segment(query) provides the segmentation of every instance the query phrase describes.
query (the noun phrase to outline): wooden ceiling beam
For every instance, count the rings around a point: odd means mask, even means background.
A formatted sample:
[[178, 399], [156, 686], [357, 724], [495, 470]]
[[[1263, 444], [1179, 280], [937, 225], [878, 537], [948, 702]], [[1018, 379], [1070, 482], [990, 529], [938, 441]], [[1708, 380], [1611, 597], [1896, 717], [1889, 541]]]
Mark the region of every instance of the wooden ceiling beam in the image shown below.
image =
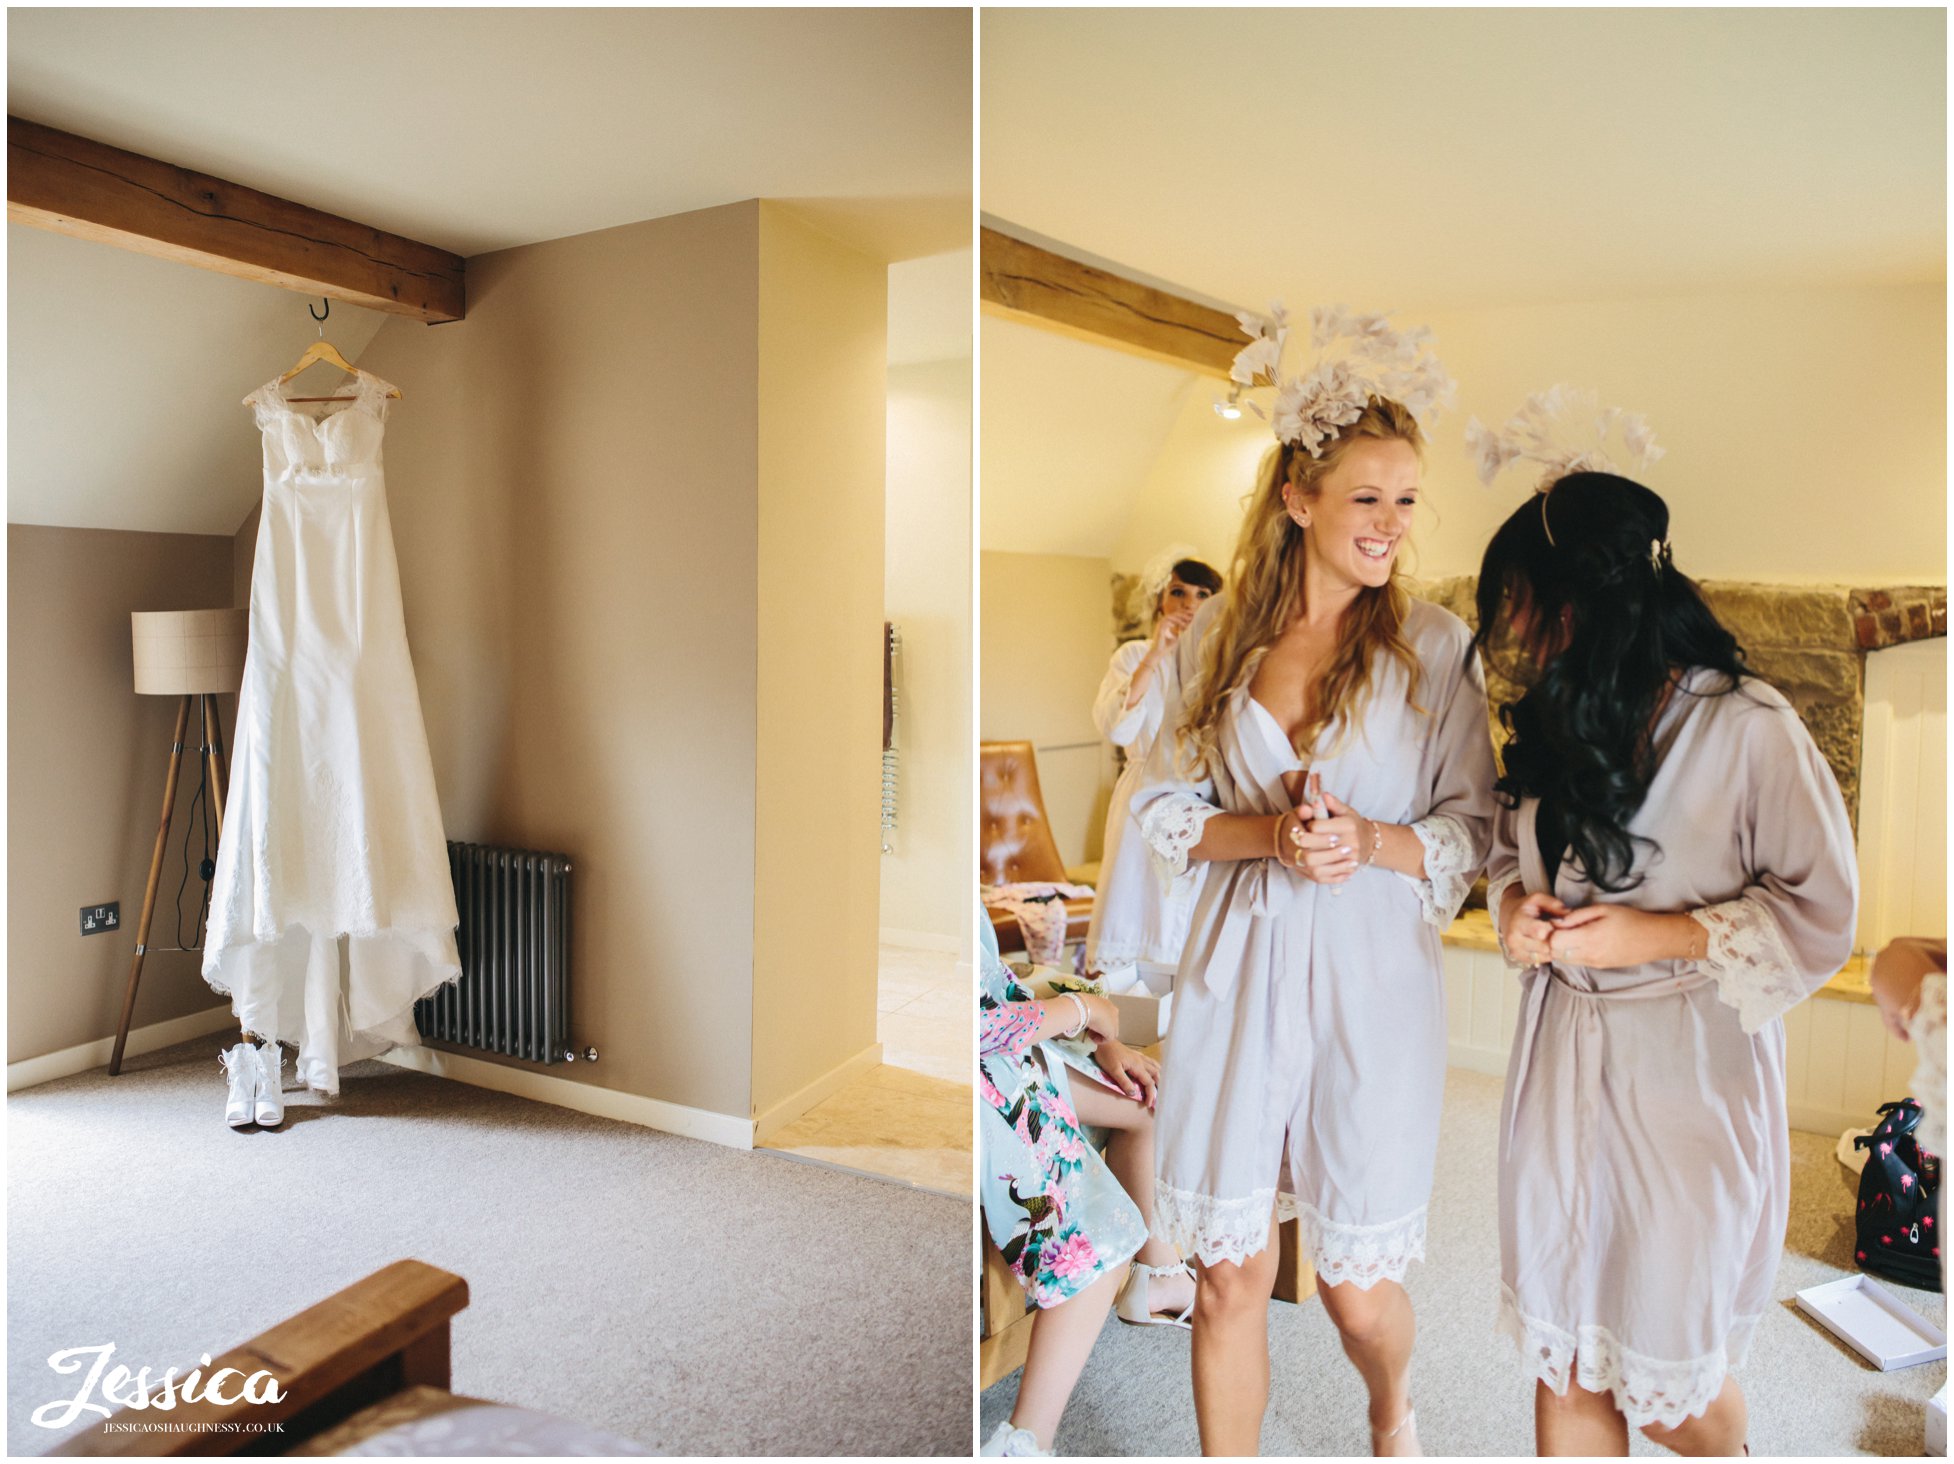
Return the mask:
[[431, 323], [461, 320], [465, 311], [464, 260], [457, 255], [224, 180], [11, 116], [8, 120], [8, 217], [15, 222]]
[[1032, 323], [1099, 344], [1110, 345], [1205, 374], [1227, 378], [1234, 357], [1248, 341], [1233, 314], [1056, 254], [987, 227], [981, 230], [981, 296], [986, 312]]

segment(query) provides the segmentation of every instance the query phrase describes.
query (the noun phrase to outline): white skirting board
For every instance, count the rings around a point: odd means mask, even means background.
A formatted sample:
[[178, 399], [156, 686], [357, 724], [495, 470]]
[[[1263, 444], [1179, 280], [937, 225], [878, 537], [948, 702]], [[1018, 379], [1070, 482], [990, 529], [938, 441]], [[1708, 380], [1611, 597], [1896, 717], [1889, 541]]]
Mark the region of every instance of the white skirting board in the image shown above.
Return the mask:
[[[1911, 1044], [1889, 1037], [1875, 1006], [1818, 996], [1801, 1003], [1785, 1016], [1787, 1099], [1791, 1128], [1835, 1137], [1847, 1128], [1867, 1127], [1876, 1121], [1878, 1104], [1907, 1096], [1917, 1056]], [[1519, 1010], [1520, 986], [1497, 953], [1447, 946], [1444, 953], [1450, 1063], [1455, 1067], [1504, 1076]]]
[[394, 1049], [379, 1059], [393, 1065], [587, 1113], [739, 1149], [754, 1147], [753, 1120], [671, 1103], [583, 1083], [521, 1067], [510, 1066], [443, 1050], [418, 1047]]
[[878, 944], [893, 947], [961, 955], [969, 945], [971, 937], [968, 933], [961, 935], [916, 931], [885, 927], [878, 930]]
[[[7, 1071], [7, 1092], [12, 1092], [107, 1065], [113, 1051], [112, 1036], [9, 1064]], [[228, 1004], [130, 1030], [124, 1052], [125, 1060], [236, 1026]]]
[[881, 1065], [883, 1046], [877, 1041], [759, 1115], [754, 1119], [752, 1141], [756, 1146], [764, 1143], [780, 1130], [860, 1076]]

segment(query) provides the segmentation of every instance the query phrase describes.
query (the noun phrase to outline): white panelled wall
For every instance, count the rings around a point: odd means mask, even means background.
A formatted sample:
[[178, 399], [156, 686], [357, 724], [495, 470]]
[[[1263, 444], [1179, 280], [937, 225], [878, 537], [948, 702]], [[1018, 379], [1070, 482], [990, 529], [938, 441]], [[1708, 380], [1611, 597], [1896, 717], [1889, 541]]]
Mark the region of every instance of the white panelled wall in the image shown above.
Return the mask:
[[[1946, 640], [1932, 639], [1872, 653], [1867, 664], [1865, 743], [1859, 825], [1861, 888], [1857, 949], [1868, 956], [1897, 935], [1944, 935], [1946, 894]], [[1825, 1135], [1872, 1124], [1879, 1104], [1907, 1095], [1917, 1055], [1911, 1045], [1888, 1036], [1876, 1008], [1863, 995], [1863, 978], [1805, 1001], [1786, 1015], [1788, 1108], [1792, 1127]], [[1488, 931], [1481, 918], [1467, 915], [1447, 935], [1445, 970], [1450, 1062], [1459, 1067], [1504, 1076], [1519, 1007], [1520, 984], [1496, 950], [1483, 949]]]
[[1947, 640], [1931, 638], [1875, 652], [1867, 657], [1861, 803], [1859, 816], [1861, 895], [1858, 948], [1869, 953], [1900, 935], [1941, 935], [1946, 932], [1947, 838]]

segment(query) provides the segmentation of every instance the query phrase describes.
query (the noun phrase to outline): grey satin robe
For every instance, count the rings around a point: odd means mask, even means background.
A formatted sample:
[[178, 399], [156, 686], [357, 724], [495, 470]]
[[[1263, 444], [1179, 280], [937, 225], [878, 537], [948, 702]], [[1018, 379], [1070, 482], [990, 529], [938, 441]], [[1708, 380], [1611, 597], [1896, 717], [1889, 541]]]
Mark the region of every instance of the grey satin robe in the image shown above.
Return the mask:
[[[1325, 1284], [1402, 1280], [1410, 1261], [1422, 1258], [1447, 1056], [1440, 932], [1451, 921], [1483, 862], [1491, 838], [1493, 766], [1485, 692], [1465, 624], [1442, 608], [1413, 600], [1404, 630], [1422, 668], [1413, 707], [1403, 669], [1381, 657], [1359, 734], [1309, 764], [1327, 790], [1372, 819], [1410, 825], [1425, 845], [1425, 880], [1368, 867], [1340, 887], [1320, 886], [1271, 858], [1207, 862], [1183, 951], [1157, 1109], [1155, 1231], [1170, 1243], [1205, 1262], [1241, 1261], [1267, 1246], [1271, 1215], [1300, 1218], [1313, 1264]], [[1190, 880], [1187, 852], [1215, 812], [1270, 815], [1292, 807], [1283, 776], [1304, 766], [1273, 716], [1242, 689], [1225, 714], [1209, 776], [1191, 780], [1175, 767], [1175, 736], [1183, 705], [1176, 694], [1133, 799], [1134, 813], [1165, 877]], [[1180, 641], [1180, 686], [1189, 686], [1221, 600], [1206, 605]]]
[[[1538, 965], [1521, 973], [1524, 992], [1501, 1117], [1500, 1206], [1502, 1274], [1499, 1325], [1518, 1345], [1524, 1370], [1563, 1393], [1571, 1378], [1588, 1391], [1609, 1392], [1632, 1425], [1673, 1425], [1708, 1408], [1768, 1306], [1787, 1224], [1790, 1176], [1783, 1012], [1826, 982], [1851, 954], [1857, 895], [1853, 833], [1834, 777], [1796, 714], [1776, 690], [1756, 679], [1723, 696], [1720, 674], [1691, 670], [1657, 723], [1658, 772], [1629, 830], [1660, 845], [1637, 855], [1644, 883], [1625, 894], [1598, 893], [1564, 856], [1553, 891], [1570, 907], [1612, 902], [1660, 912], [1690, 911], [1709, 931], [1707, 959], [1610, 970]], [[1492, 910], [1515, 880], [1531, 893], [1546, 888], [1534, 827], [1537, 799], [1499, 813], [1489, 871]]]

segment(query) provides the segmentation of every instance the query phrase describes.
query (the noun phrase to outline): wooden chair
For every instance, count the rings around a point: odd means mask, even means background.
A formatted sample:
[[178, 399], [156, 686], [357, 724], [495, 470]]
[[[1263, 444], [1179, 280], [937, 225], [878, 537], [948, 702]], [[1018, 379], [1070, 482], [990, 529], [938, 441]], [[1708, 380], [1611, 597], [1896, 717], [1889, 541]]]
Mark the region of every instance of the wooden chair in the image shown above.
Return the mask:
[[[1042, 796], [1033, 745], [1029, 741], [981, 742], [980, 847], [980, 881], [985, 884], [1071, 881], [1071, 877], [1062, 860]], [[1014, 916], [992, 909], [990, 916], [1001, 954], [1025, 950], [1024, 936]], [[1094, 906], [1091, 896], [1066, 900], [1068, 942], [1085, 938]]]

